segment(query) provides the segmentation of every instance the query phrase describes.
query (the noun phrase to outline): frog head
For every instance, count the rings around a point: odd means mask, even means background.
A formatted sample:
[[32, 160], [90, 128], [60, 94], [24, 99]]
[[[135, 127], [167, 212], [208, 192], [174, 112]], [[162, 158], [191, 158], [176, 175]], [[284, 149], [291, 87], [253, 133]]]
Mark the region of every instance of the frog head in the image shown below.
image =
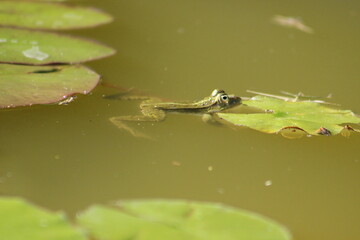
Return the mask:
[[222, 90], [217, 89], [213, 90], [210, 97], [212, 98], [212, 103], [211, 110], [208, 112], [217, 112], [234, 107], [241, 104], [242, 102], [240, 97], [234, 95], [230, 95], [228, 94], [223, 90]]

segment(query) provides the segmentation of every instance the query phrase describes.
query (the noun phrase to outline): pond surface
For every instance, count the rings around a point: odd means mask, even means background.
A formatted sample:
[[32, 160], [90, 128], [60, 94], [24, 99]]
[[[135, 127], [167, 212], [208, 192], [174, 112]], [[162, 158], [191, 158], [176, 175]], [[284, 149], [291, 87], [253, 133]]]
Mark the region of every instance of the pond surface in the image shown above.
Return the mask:
[[[0, 194], [24, 197], [35, 203], [54, 210], [63, 209], [71, 215], [93, 203], [106, 203], [118, 199], [149, 198], [174, 198], [218, 202], [257, 212], [272, 218], [288, 227], [296, 240], [321, 239], [331, 240], [360, 238], [360, 206], [360, 136], [355, 135], [348, 139], [341, 137], [317, 137], [289, 140], [277, 135], [269, 135], [246, 129], [236, 130], [204, 124], [198, 116], [186, 115], [169, 115], [165, 122], [135, 124], [130, 125], [157, 139], [153, 141], [137, 138], [115, 128], [107, 119], [113, 116], [138, 113], [139, 102], [118, 101], [103, 99], [101, 95], [115, 93], [116, 89], [99, 86], [91, 95], [78, 97], [74, 103], [62, 106], [53, 105], [4, 110], [1, 117], [0, 172]], [[100, 1], [91, 0], [74, 3], [101, 8], [115, 16], [115, 23], [94, 29], [82, 30], [69, 33], [99, 40], [117, 49], [118, 55], [88, 64], [103, 76], [104, 83], [141, 90], [152, 95], [177, 100], [195, 100], [208, 96], [213, 89], [221, 88], [241, 96], [249, 96], [247, 89], [273, 93], [283, 90], [295, 93], [301, 91], [309, 95], [326, 96], [332, 92], [334, 102], [341, 103], [343, 108], [360, 113], [360, 55], [360, 1], [272, 1], [198, 0], [172, 1], [168, 0]], [[313, 34], [276, 25], [270, 20], [276, 14], [301, 18], [304, 23], [315, 30]]]

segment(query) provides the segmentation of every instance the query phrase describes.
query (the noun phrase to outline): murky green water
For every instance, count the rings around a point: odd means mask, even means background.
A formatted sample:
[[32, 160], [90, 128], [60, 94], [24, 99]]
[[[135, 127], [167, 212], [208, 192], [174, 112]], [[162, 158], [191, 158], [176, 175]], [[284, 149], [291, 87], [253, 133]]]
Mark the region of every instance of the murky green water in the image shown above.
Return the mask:
[[[3, 111], [1, 116], [0, 171], [0, 194], [22, 196], [38, 204], [53, 209], [63, 209], [72, 214], [93, 203], [106, 203], [112, 200], [135, 198], [178, 198], [220, 202], [264, 214], [286, 225], [297, 240], [320, 239], [359, 239], [360, 201], [360, 136], [354, 136], [349, 139], [338, 137], [323, 137], [288, 140], [276, 135], [266, 135], [247, 129], [236, 131], [204, 124], [198, 116], [172, 115], [163, 123], [132, 125], [154, 137], [157, 141], [137, 139], [115, 128], [107, 119], [112, 116], [136, 113], [139, 102], [108, 101], [100, 96], [117, 91], [99, 86], [90, 96], [82, 96], [68, 106], [37, 106]], [[215, 88], [221, 88], [241, 96], [247, 96], [245, 89], [274, 93], [284, 90], [292, 92], [302, 91], [308, 94], [322, 96], [333, 93], [333, 101], [360, 113], [359, 77], [360, 3], [355, 1], [235, 1], [195, 0], [177, 1], [164, 0], [154, 1], [96, 0], [79, 2], [78, 4], [97, 6], [114, 15], [116, 20], [113, 24], [94, 29], [77, 31], [71, 33], [98, 39], [117, 49], [117, 56], [88, 64], [104, 76], [104, 82], [126, 87], [134, 87], [165, 98], [184, 100], [198, 99], [208, 95]], [[301, 17], [316, 33], [311, 34], [275, 25], [269, 20], [276, 14]]]

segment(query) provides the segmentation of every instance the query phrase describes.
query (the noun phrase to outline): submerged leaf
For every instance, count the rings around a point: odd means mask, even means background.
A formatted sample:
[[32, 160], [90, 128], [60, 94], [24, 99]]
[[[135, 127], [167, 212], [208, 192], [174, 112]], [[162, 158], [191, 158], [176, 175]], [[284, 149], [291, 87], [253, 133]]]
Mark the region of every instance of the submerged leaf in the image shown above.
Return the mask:
[[62, 213], [53, 213], [34, 206], [18, 198], [0, 198], [0, 239], [5, 240], [73, 240], [85, 240], [84, 235], [78, 230], [71, 226]]
[[181, 201], [151, 200], [149, 201], [129, 201], [121, 202], [118, 209], [97, 205], [93, 206], [78, 216], [78, 221], [83, 227], [87, 229], [91, 236], [97, 239], [116, 240], [138, 239], [147, 240], [160, 240], [164, 239], [179, 240], [237, 240], [241, 239], [248, 240], [287, 240], [291, 239], [290, 235], [284, 227], [271, 220], [257, 214], [216, 204]]
[[56, 63], [76, 63], [88, 61], [109, 56], [115, 53], [113, 49], [95, 42], [88, 40], [46, 32], [33, 31], [8, 28], [0, 28], [0, 62], [25, 64], [34, 65], [42, 65]]
[[258, 95], [243, 103], [249, 106], [265, 110], [264, 113], [245, 114], [227, 113], [219, 113], [218, 116], [223, 119], [235, 125], [244, 126], [267, 133], [279, 133], [287, 135], [292, 132], [302, 134], [301, 132], [304, 132], [309, 135], [335, 135], [341, 132], [345, 128], [339, 124], [352, 123], [360, 123], [360, 118], [356, 116], [352, 111], [335, 109], [313, 101], [286, 101], [272, 97]]
[[80, 7], [72, 7], [60, 4], [49, 3], [10, 1], [1, 1], [0, 8], [0, 25], [37, 29], [69, 29], [90, 27], [111, 22], [113, 17], [96, 9]]
[[78, 93], [86, 94], [94, 88], [100, 80], [100, 76], [91, 70], [83, 66], [79, 65], [67, 66], [68, 65], [58, 66], [26, 66], [18, 65], [0, 64], [0, 108], [5, 108], [37, 104], [44, 104], [57, 102], [63, 100], [72, 95]]

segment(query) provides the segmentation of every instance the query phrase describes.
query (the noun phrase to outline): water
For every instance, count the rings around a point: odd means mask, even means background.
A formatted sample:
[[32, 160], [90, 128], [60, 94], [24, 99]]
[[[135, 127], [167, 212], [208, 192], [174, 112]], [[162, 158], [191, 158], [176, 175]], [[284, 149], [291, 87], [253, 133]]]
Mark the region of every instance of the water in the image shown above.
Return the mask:
[[[245, 129], [236, 131], [204, 124], [198, 116], [171, 115], [162, 123], [144, 123], [131, 125], [158, 140], [152, 141], [137, 139], [111, 125], [108, 117], [138, 113], [138, 102], [127, 102], [102, 99], [103, 94], [115, 93], [116, 90], [99, 86], [91, 95], [81, 96], [67, 106], [38, 106], [2, 111], [1, 129], [0, 194], [21, 196], [50, 209], [63, 209], [71, 215], [93, 203], [105, 203], [119, 199], [148, 198], [178, 198], [219, 202], [261, 213], [286, 225], [297, 240], [318, 239], [359, 239], [360, 201], [360, 136], [353, 136], [349, 139], [338, 137], [318, 137], [288, 140], [276, 135], [268, 135]], [[341, 103], [343, 108], [360, 113], [359, 76], [360, 3], [353, 1], [237, 1], [193, 0], [177, 1], [163, 0], [111, 1], [80, 1], [78, 4], [97, 6], [114, 15], [115, 23], [94, 29], [82, 30], [70, 33], [100, 40], [118, 50], [117, 56], [87, 64], [103, 75], [106, 83], [143, 90], [153, 95], [176, 100], [196, 100], [208, 95], [216, 87], [241, 96], [248, 96], [246, 89], [275, 93], [284, 90], [291, 92], [301, 91], [311, 95], [325, 96], [332, 92], [334, 102]], [[302, 18], [304, 23], [314, 29], [314, 35], [272, 24], [271, 18], [277, 14]]]

